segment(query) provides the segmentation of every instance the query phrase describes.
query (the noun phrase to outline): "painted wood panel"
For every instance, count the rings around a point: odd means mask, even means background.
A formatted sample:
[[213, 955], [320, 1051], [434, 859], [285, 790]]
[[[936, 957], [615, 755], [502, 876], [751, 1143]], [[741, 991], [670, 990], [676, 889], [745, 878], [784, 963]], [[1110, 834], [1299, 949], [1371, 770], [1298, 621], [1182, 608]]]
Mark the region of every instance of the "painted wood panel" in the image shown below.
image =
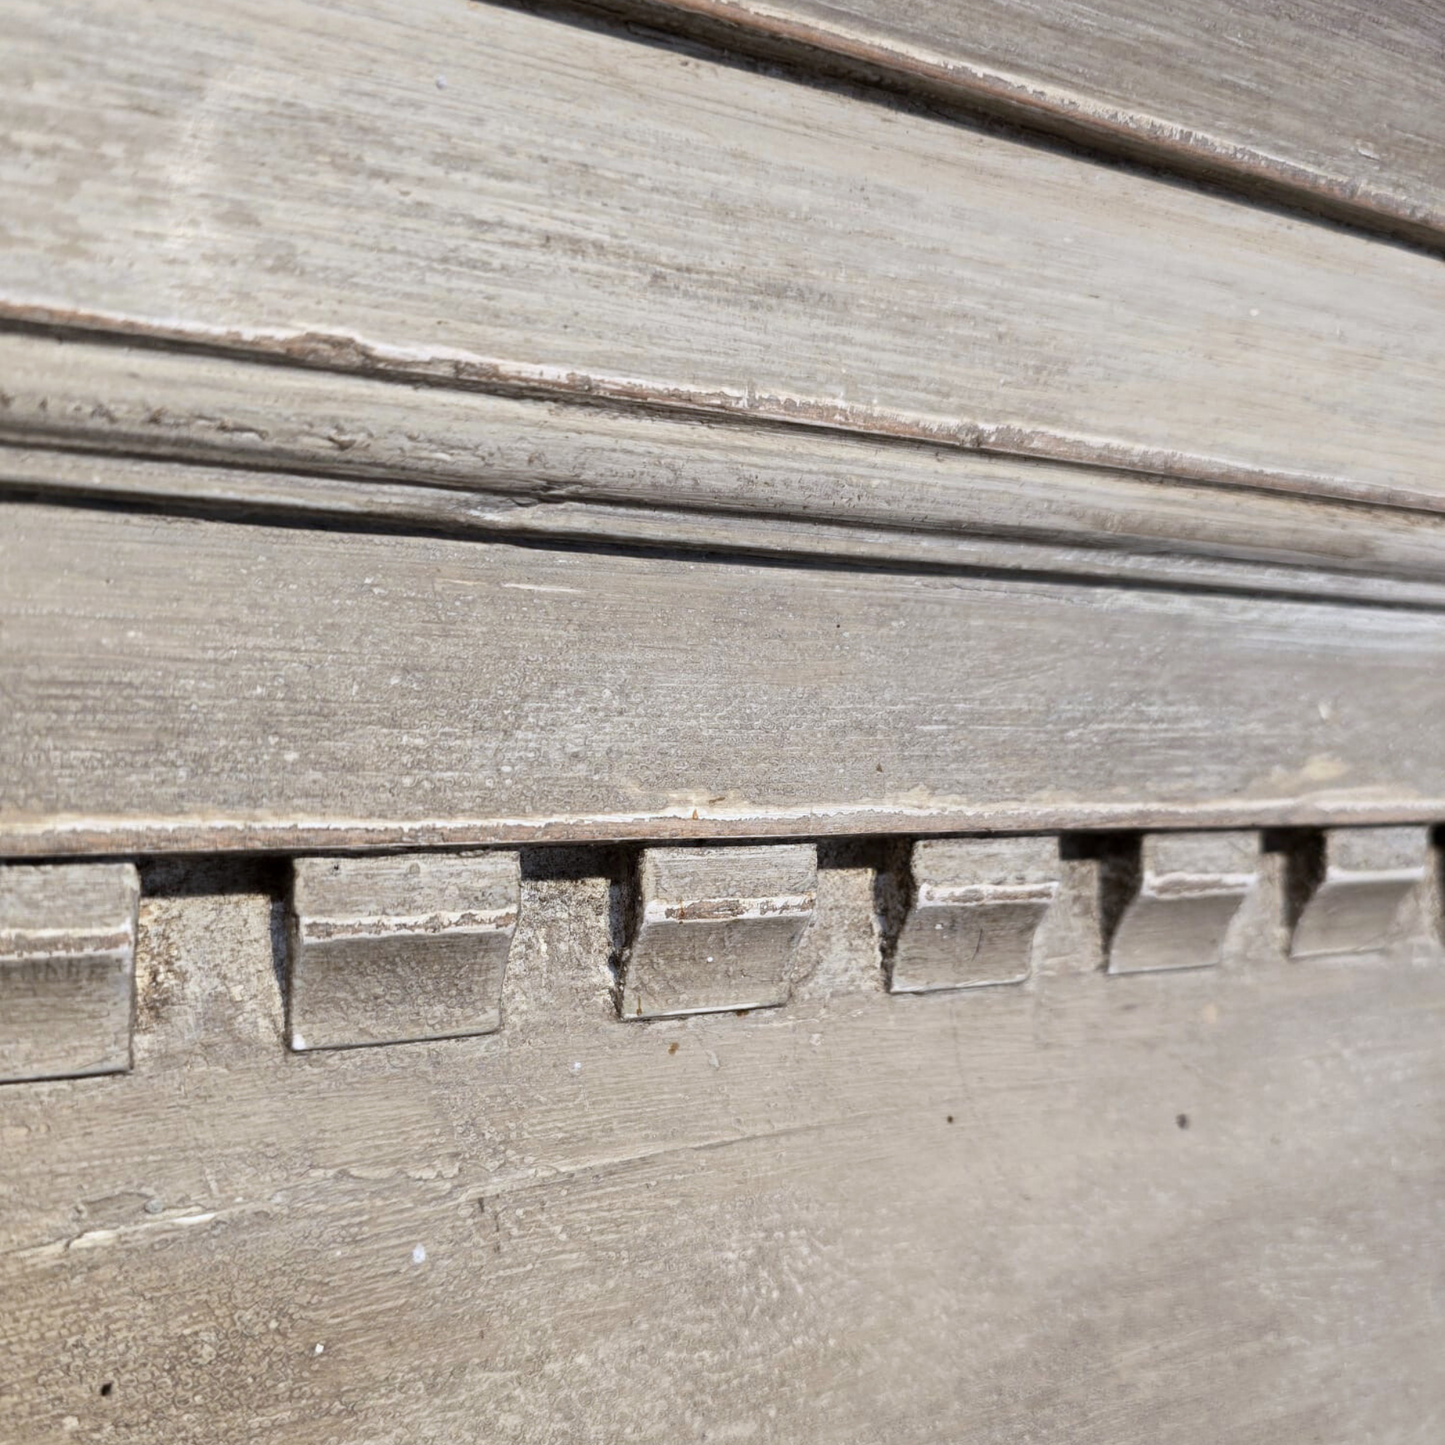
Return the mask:
[[11, 143], [0, 158], [8, 214], [0, 315], [21, 322], [149, 336], [442, 383], [720, 412], [1210, 480], [1440, 507], [1445, 276], [1436, 258], [1002, 136], [537, 15], [450, 0], [278, 3], [53, 6], [33, 0], [12, 7], [2, 63]]
[[14, 502], [5, 506], [0, 534], [0, 672], [6, 691], [0, 764], [0, 849], [13, 854], [251, 847], [316, 848], [605, 837], [810, 835], [882, 831], [1434, 821], [1445, 818], [1445, 763], [1438, 730], [1445, 640], [1435, 613], [1133, 588], [603, 549], [571, 549], [235, 523]]

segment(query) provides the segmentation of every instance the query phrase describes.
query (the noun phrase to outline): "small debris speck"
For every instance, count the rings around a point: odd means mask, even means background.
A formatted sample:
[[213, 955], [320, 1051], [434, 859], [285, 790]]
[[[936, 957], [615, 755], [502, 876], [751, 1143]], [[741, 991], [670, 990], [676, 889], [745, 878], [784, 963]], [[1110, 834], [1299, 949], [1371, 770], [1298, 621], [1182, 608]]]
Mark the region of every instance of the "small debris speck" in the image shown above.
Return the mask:
[[427, 1258], [427, 1252], [424, 1245], [419, 1243], [414, 1247], [411, 1257], [413, 1265], [419, 1265], [425, 1263]]
[[435, 82], [438, 90], [445, 90], [447, 86], [447, 81], [445, 75], [438, 75]]
[[1185, 1130], [1189, 1128], [1190, 1124], [1189, 1116], [1184, 1113], [1177, 1114], [1176, 1123], [1177, 1127], [1181, 1130]]

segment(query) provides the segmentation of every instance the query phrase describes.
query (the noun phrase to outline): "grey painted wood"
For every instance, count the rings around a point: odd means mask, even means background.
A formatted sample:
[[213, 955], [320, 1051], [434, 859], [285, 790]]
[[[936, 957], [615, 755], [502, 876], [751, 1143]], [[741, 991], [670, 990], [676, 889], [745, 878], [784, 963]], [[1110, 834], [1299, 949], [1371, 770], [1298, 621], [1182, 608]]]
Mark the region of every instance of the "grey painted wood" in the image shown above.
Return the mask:
[[1399, 828], [1329, 829], [1324, 838], [1323, 874], [1298, 919], [1292, 942], [1292, 955], [1301, 958], [1353, 952], [1379, 952], [1408, 920], [1401, 916], [1407, 903], [1421, 903], [1421, 889], [1427, 880], [1427, 867], [1434, 862], [1427, 828]]
[[1218, 965], [1224, 959], [1228, 932], [1257, 884], [1261, 837], [1248, 831], [1147, 834], [1141, 843], [1137, 889], [1128, 901], [1109, 945], [1109, 970], [1115, 973], [1144, 972]]
[[839, 834], [1428, 822], [1445, 816], [1438, 722], [1445, 639], [1435, 615], [1365, 607], [1064, 584], [346, 533], [10, 503], [0, 528], [0, 665], [8, 690], [0, 768], [0, 848], [10, 856], [258, 848], [304, 851], [611, 838], [753, 838]]
[[0, 1084], [26, 1080], [110, 1073], [130, 1068], [135, 936], [140, 881], [133, 864], [88, 863], [63, 865], [0, 867]]
[[0, 429], [0, 486], [65, 494], [98, 494], [350, 522], [367, 519], [475, 534], [623, 540], [921, 565], [1059, 572], [1156, 582], [1445, 605], [1445, 518], [1426, 513], [1192, 484], [1107, 469], [971, 454], [957, 448], [556, 404], [203, 356], [0, 333], [0, 369], [6, 375]]
[[888, 970], [890, 991], [905, 993], [1023, 981], [1031, 972], [1036, 933], [1058, 891], [1060, 870], [1056, 837], [1018, 837], [924, 840], [911, 845], [909, 863], [911, 894], [906, 915], [891, 950]]
[[871, 871], [832, 857], [819, 871], [819, 904], [788, 1007], [628, 1026], [611, 1003], [607, 878], [525, 878], [500, 1034], [391, 1048], [289, 1054], [273, 964], [279, 898], [228, 879], [225, 893], [186, 873], [142, 902], [136, 1070], [124, 1077], [0, 1089], [0, 1358], [6, 1360], [0, 1434], [28, 1445], [129, 1435], [176, 1445], [387, 1445], [405, 1441], [668, 1442], [700, 1434], [831, 1445], [1016, 1445], [1025, 1431], [1042, 1445], [1272, 1445], [1298, 1439], [1427, 1443], [1440, 1407], [1439, 1243], [1445, 1220], [1441, 953], [1340, 968], [1286, 967], [1261, 933], [1249, 968], [1142, 977], [1090, 975], [916, 998], [883, 992], [873, 931]]
[[655, 1019], [711, 1012], [779, 1006], [789, 998], [795, 950], [815, 911], [817, 892], [817, 849], [812, 843], [702, 848], [647, 848], [640, 857], [631, 937], [622, 960], [618, 1007], [622, 1019]]
[[1441, 507], [1445, 275], [1435, 257], [920, 115], [527, 13], [434, 0], [365, 0], [341, 15], [319, 3], [27, 4], [12, 6], [3, 64], [10, 144], [0, 155], [8, 227], [0, 315], [22, 322], [174, 340], [327, 368], [755, 418], [1107, 465], [1192, 479]]
[[1436, 246], [1445, 240], [1445, 20], [1431, 0], [1333, 0], [1301, 6], [1281, 0], [1094, 0], [969, 0], [655, 0], [606, 0], [596, 8], [645, 16], [651, 24], [721, 21], [738, 43], [758, 38], [797, 44], [858, 63], [930, 96], [938, 94], [1166, 167], [1180, 167]]
[[299, 1050], [400, 1042], [486, 1033], [500, 1028], [503, 977], [518, 915], [520, 883], [519, 859], [513, 851], [431, 856], [395, 855], [365, 858], [302, 858], [294, 860], [289, 922], [288, 1015], [290, 1047]]

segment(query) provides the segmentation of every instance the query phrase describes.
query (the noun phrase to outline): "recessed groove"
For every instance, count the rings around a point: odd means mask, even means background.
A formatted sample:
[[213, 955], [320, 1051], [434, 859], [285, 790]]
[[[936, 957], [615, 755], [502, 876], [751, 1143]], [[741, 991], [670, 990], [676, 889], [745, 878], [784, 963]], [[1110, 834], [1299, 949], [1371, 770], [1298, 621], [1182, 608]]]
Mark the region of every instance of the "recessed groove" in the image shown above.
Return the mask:
[[1430, 512], [1194, 484], [1077, 465], [986, 457], [915, 442], [888, 443], [781, 426], [715, 424], [479, 395], [412, 390], [371, 378], [275, 370], [263, 365], [10, 335], [0, 337], [0, 362], [10, 379], [0, 426], [3, 486], [40, 495], [112, 496], [220, 513], [453, 533], [639, 543], [913, 566], [994, 569], [1019, 575], [1102, 575], [1119, 580], [1429, 606], [1438, 602], [1445, 520]]
[[[410, 486], [384, 506], [377, 483], [362, 483], [355, 504], [308, 504], [301, 495], [283, 498], [257, 490], [254, 499], [209, 497], [157, 487], [153, 492], [17, 486], [0, 477], [0, 507], [37, 504], [128, 516], [151, 516], [314, 533], [479, 543], [544, 551], [663, 558], [809, 571], [969, 579], [1002, 583], [1071, 585], [1083, 589], [1187, 596], [1249, 598], [1308, 606], [1341, 606], [1416, 613], [1445, 612], [1445, 584], [1416, 584], [1405, 580], [1165, 553], [1033, 543], [1001, 537], [946, 538], [930, 549], [909, 542], [905, 531], [764, 523], [747, 513], [671, 511], [639, 504], [590, 505], [573, 524], [518, 506], [501, 522], [455, 516], [454, 491]], [[546, 517], [548, 525], [523, 525]]]

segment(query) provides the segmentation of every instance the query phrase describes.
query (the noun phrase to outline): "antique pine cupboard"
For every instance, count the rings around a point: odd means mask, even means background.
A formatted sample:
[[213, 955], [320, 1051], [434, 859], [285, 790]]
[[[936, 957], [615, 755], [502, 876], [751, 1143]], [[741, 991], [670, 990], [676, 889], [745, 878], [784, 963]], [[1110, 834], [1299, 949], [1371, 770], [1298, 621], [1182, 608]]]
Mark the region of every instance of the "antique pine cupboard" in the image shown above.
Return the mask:
[[382, 1445], [722, 1441], [849, 1445], [1437, 1445], [1445, 1436], [1445, 972], [1435, 835], [1445, 804], [1445, 9], [1429, 0], [836, 0], [615, 0], [572, 7], [399, 0], [0, 0], [0, 1445]]

